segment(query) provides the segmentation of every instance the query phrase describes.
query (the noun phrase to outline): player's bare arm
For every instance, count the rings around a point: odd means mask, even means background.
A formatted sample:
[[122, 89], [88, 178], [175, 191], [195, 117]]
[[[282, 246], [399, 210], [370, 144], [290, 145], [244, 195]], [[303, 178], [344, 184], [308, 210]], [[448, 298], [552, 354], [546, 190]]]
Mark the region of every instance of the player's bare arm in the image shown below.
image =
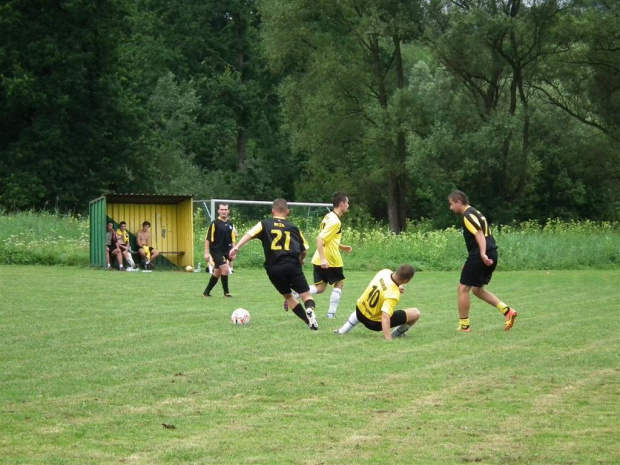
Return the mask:
[[316, 241], [317, 247], [317, 251], [321, 260], [321, 267], [324, 268], [329, 268], [329, 265], [328, 261], [325, 256], [324, 249], [324, 239], [319, 236]]
[[493, 260], [488, 258], [486, 254], [486, 240], [484, 234], [481, 229], [476, 231], [475, 238], [477, 243], [480, 251], [481, 258], [486, 266], [490, 266], [493, 264]]
[[230, 249], [229, 256], [232, 260], [233, 259], [237, 256], [239, 249], [252, 239], [252, 236], [248, 233], [247, 233]]
[[208, 261], [210, 256], [210, 242], [207, 240], [205, 240], [205, 246], [204, 259]]
[[388, 340], [392, 340], [391, 331], [391, 326], [390, 317], [389, 313], [383, 312], [382, 311], [381, 320], [382, 329], [385, 339]]

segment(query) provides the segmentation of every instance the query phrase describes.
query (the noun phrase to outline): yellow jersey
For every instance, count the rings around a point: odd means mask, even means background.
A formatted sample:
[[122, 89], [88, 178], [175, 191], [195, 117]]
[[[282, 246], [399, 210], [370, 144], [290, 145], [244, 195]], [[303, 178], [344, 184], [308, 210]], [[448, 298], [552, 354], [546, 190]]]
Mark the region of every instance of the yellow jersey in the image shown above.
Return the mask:
[[[330, 212], [323, 218], [318, 236], [323, 239], [324, 247], [324, 253], [330, 267], [343, 267], [343, 263], [339, 247], [341, 242], [342, 232], [342, 224], [339, 216], [335, 212]], [[318, 251], [315, 251], [312, 260], [312, 264], [321, 266], [321, 259]]]
[[384, 311], [391, 317], [400, 299], [400, 291], [399, 287], [392, 279], [392, 270], [385, 269], [378, 272], [371, 281], [362, 295], [357, 301], [357, 307], [369, 320], [374, 321], [381, 322], [381, 315]]

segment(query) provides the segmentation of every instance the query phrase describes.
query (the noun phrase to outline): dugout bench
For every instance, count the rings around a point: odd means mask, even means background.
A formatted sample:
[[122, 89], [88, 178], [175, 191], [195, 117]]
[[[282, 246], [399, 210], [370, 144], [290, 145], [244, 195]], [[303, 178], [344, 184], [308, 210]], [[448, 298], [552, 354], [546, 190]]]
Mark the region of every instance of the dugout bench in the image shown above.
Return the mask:
[[90, 231], [90, 266], [105, 266], [105, 233], [107, 221], [112, 221], [116, 231], [121, 221], [126, 221], [130, 239], [130, 245], [134, 259], [139, 265], [139, 255], [137, 251], [136, 235], [145, 220], [151, 223], [152, 246], [161, 253], [154, 262], [156, 267], [169, 268], [184, 267], [193, 264], [194, 250], [192, 195], [112, 194], [108, 194], [91, 201], [89, 207]]

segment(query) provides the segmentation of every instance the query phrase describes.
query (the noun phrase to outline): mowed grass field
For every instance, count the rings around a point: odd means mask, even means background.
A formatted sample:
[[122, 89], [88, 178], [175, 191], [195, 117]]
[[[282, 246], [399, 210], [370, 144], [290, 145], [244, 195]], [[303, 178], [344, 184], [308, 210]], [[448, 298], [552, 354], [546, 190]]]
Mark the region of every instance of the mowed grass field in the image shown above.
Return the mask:
[[[400, 305], [419, 307], [423, 317], [406, 338], [390, 342], [360, 326], [342, 337], [332, 333], [352, 311], [356, 299], [372, 276], [371, 272], [348, 272], [337, 320], [325, 319], [330, 293], [317, 296], [320, 331], [312, 333], [293, 314], [282, 311], [281, 300], [261, 270], [238, 269], [230, 281], [233, 299], [223, 299], [219, 283], [210, 299], [199, 297], [210, 275], [184, 272], [120, 273], [77, 267], [0, 266], [0, 464], [434, 464], [465, 463], [502, 464], [619, 464], [620, 346], [620, 271], [562, 271], [496, 272], [489, 289], [520, 312], [514, 328], [505, 333], [500, 312], [479, 301], [472, 300], [472, 334], [457, 333], [456, 287], [458, 272], [419, 272], [407, 287]], [[248, 327], [233, 327], [228, 317], [237, 306], [249, 309], [253, 319]]]

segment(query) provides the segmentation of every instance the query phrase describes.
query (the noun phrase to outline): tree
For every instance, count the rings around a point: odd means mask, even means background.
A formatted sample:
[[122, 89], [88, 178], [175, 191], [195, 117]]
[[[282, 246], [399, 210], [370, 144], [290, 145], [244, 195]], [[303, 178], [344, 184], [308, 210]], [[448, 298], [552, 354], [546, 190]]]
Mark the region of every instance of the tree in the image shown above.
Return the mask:
[[562, 9], [561, 4], [556, 0], [535, 0], [525, 3], [520, 0], [461, 2], [446, 0], [432, 11], [437, 35], [433, 38], [434, 50], [441, 61], [451, 73], [461, 81], [479, 112], [481, 128], [500, 121], [505, 128], [501, 137], [495, 139], [493, 152], [499, 156], [491, 164], [497, 166], [491, 177], [496, 180], [495, 191], [504, 200], [517, 201], [524, 195], [531, 170], [531, 135], [533, 86], [540, 78], [539, 69], [542, 62], [552, 55], [564, 52], [566, 48], [550, 39]]
[[284, 101], [284, 124], [292, 142], [293, 150], [309, 157], [306, 172], [312, 185], [318, 177], [326, 187], [336, 185], [350, 193], [364, 194], [364, 188], [351, 180], [362, 177], [387, 194], [387, 216], [392, 231], [398, 233], [406, 228], [407, 204], [407, 179], [405, 166], [407, 154], [406, 125], [407, 109], [405, 91], [406, 78], [401, 45], [421, 35], [422, 13], [419, 3], [388, 0], [346, 1], [337, 2], [325, 1], [311, 2], [303, 0], [289, 1], [269, 0], [261, 3], [261, 10], [264, 20], [264, 40], [272, 68], [287, 75], [281, 87], [281, 94]]
[[115, 183], [122, 171], [122, 160], [115, 166], [114, 161], [126, 145], [128, 134], [125, 117], [120, 111], [115, 70], [117, 47], [116, 38], [125, 11], [123, 2], [107, 2], [99, 0], [86, 0], [82, 2], [37, 2], [15, 1], [2, 3], [0, 9], [0, 152], [0, 205], [10, 208], [54, 207], [82, 211], [85, 199], [96, 197], [105, 186]]
[[556, 40], [565, 46], [567, 53], [550, 61], [544, 69], [544, 79], [536, 87], [545, 97], [548, 102], [560, 108], [581, 122], [597, 129], [607, 136], [620, 142], [620, 5], [616, 2], [605, 0], [575, 0], [570, 3], [572, 7], [559, 25], [556, 31]]

